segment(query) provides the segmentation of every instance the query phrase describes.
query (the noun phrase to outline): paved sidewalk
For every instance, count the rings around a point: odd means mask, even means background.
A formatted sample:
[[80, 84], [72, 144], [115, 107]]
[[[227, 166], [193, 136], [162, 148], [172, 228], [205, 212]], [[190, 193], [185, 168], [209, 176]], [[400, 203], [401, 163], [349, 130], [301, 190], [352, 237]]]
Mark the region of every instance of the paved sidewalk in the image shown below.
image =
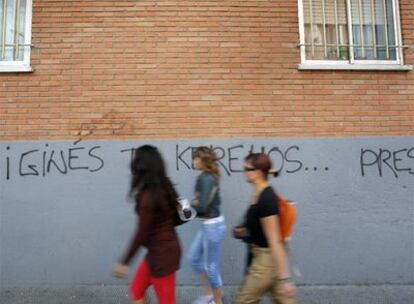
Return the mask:
[[[42, 286], [4, 287], [1, 289], [0, 298], [0, 304], [115, 304], [130, 304], [128, 297], [128, 291], [126, 286], [101, 286], [91, 285], [69, 286]], [[299, 303], [308, 304], [414, 304], [414, 285], [377, 285], [373, 286], [300, 286], [298, 290], [298, 297]], [[178, 304], [187, 304], [197, 297], [199, 291], [199, 287], [189, 286], [182, 286], [178, 288], [177, 301]], [[233, 286], [225, 286], [225, 293], [224, 304], [231, 303], [237, 287]], [[158, 303], [153, 299], [151, 291], [151, 298], [149, 303]], [[270, 301], [266, 300], [262, 303], [270, 303]]]

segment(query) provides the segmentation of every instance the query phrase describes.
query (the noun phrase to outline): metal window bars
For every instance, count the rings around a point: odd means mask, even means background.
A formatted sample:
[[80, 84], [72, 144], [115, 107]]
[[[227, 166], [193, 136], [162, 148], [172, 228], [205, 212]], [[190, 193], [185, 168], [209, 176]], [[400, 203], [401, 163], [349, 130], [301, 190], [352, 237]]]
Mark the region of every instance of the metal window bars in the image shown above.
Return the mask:
[[[0, 16], [1, 20], [0, 27], [1, 25], [0, 34], [0, 61], [16, 61], [21, 60], [19, 55], [22, 55], [23, 48], [32, 46], [25, 42], [25, 14], [26, 16], [25, 2], [20, 0], [0, 0], [0, 4], [2, 11]], [[11, 57], [7, 55], [11, 53]]]
[[[401, 48], [398, 41], [395, 17], [395, 5], [394, 0], [303, 0], [303, 10], [305, 34], [305, 43], [300, 44], [305, 46], [306, 57], [310, 56], [312, 60], [328, 60], [328, 49], [331, 48], [335, 50], [336, 56], [336, 60], [346, 59], [351, 61], [358, 60], [394, 60], [397, 55], [397, 50]], [[333, 28], [335, 33], [334, 37], [328, 37], [328, 27]], [[347, 48], [346, 52], [349, 56], [343, 56], [345, 46]], [[343, 36], [346, 36], [347, 42], [346, 44]], [[348, 31], [344, 34], [340, 30]], [[332, 20], [327, 22], [328, 17]], [[318, 48], [323, 54], [319, 53]]]
[[3, 0], [2, 18], [2, 22], [1, 35], [0, 43], [1, 51], [0, 58], [2, 61], [5, 57], [5, 53], [6, 43], [5, 44], [6, 39], [6, 35], [7, 17], [7, 0]]

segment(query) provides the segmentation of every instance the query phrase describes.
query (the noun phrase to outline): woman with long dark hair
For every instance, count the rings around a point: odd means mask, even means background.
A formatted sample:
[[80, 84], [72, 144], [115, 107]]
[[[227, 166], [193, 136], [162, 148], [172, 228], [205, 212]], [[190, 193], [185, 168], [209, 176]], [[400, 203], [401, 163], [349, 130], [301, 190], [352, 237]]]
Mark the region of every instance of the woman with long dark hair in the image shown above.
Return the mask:
[[220, 175], [216, 156], [213, 150], [207, 147], [198, 147], [193, 154], [193, 167], [201, 172], [197, 179], [195, 187], [195, 198], [192, 203], [197, 212], [197, 215], [201, 221], [201, 229], [197, 234], [192, 244], [188, 254], [188, 258], [194, 271], [198, 274], [202, 285], [204, 289], [204, 294], [195, 301], [194, 304], [205, 304], [209, 303], [222, 304], [222, 280], [220, 272], [220, 255], [221, 245], [226, 233], [226, 226], [224, 218], [221, 212], [221, 201], [219, 187], [219, 181]]
[[267, 154], [261, 153], [252, 153], [245, 158], [244, 168], [246, 181], [250, 183], [253, 187], [253, 193], [250, 204], [245, 216], [245, 225], [249, 232], [249, 242], [251, 246], [252, 259], [245, 278], [236, 298], [235, 304], [240, 304], [259, 303], [261, 298], [265, 293], [270, 292], [272, 296], [273, 303], [278, 304], [291, 304], [296, 303], [294, 296], [295, 292], [295, 286], [291, 280], [286, 251], [281, 236], [279, 225], [279, 208], [276, 194], [268, 181], [268, 175], [271, 174], [271, 161]]
[[135, 210], [139, 218], [136, 231], [127, 250], [114, 269], [114, 276], [123, 277], [128, 273], [128, 265], [141, 246], [147, 247], [148, 253], [140, 264], [130, 285], [130, 292], [132, 300], [137, 304], [144, 304], [145, 292], [149, 286], [153, 285], [159, 304], [175, 304], [175, 273], [179, 268], [181, 249], [178, 237], [175, 230], [176, 220], [176, 212], [178, 204], [176, 191], [166, 174], [163, 160], [157, 148], [149, 145], [144, 145], [135, 150], [133, 159], [131, 163], [131, 176], [130, 196], [135, 200]]

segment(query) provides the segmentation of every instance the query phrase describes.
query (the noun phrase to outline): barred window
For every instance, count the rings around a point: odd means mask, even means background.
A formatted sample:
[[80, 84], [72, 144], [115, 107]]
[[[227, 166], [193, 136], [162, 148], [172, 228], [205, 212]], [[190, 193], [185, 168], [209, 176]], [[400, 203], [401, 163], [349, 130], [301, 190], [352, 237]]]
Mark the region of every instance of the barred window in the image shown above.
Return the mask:
[[0, 0], [0, 72], [7, 72], [30, 71], [30, 55], [31, 33], [31, 18], [32, 0]]
[[301, 37], [301, 55], [302, 63], [313, 63], [326, 64], [331, 63], [344, 64], [403, 64], [399, 21], [398, 0], [298, 0], [299, 6], [300, 31]]

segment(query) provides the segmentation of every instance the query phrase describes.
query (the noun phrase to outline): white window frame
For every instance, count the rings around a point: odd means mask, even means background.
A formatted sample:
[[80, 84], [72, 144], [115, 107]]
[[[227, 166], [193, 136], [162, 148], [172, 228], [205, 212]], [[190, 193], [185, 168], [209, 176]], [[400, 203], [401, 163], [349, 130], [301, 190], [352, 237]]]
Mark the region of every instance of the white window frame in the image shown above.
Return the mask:
[[23, 61], [0, 61], [0, 72], [31, 72], [32, 68], [30, 65], [31, 49], [32, 19], [32, 0], [27, 0], [26, 5], [25, 29], [24, 51]]
[[399, 0], [393, 0], [393, 10], [395, 34], [397, 47], [396, 56], [396, 60], [357, 60], [354, 58], [352, 25], [351, 14], [351, 0], [346, 0], [347, 8], [348, 38], [350, 44], [349, 49], [350, 58], [347, 60], [307, 60], [306, 57], [305, 36], [304, 15], [304, 10], [303, 1], [309, 1], [307, 0], [298, 0], [298, 17], [299, 21], [300, 47], [301, 64], [297, 65], [299, 70], [394, 70], [409, 71], [414, 68], [410, 65], [405, 65], [403, 58], [403, 49], [399, 8]]

